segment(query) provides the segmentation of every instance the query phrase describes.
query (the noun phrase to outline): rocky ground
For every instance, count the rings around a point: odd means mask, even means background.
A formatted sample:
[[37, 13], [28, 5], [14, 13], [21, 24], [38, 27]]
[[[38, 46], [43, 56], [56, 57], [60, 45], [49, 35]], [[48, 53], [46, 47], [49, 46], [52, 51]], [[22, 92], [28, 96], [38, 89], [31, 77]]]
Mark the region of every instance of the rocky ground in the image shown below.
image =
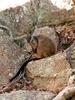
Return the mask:
[[9, 94], [7, 93], [0, 95], [0, 100], [52, 100], [53, 98], [54, 96], [55, 98], [55, 94], [48, 92], [36, 91], [32, 91], [24, 90], [26, 91], [22, 90], [18, 90], [20, 91], [14, 91]]
[[[74, 37], [74, 31], [75, 23], [74, 19], [73, 10], [71, 9], [70, 11], [62, 10], [59, 9], [50, 2], [50, 0], [35, 0], [31, 0], [31, 2], [28, 2], [22, 6], [19, 6], [15, 8], [6, 9], [5, 11], [1, 12], [0, 13], [0, 85], [0, 89], [4, 88], [2, 86], [6, 85], [7, 86], [9, 79], [17, 72], [20, 67], [29, 57], [30, 56], [28, 52], [32, 51], [31, 50], [31, 48], [27, 42], [25, 38], [25, 37], [27, 34], [31, 34], [34, 36], [41, 34], [49, 38], [53, 41], [54, 44], [56, 49], [58, 49], [55, 55], [40, 60], [34, 61], [29, 62], [27, 66], [25, 67], [28, 68], [24, 71], [26, 72], [28, 77], [32, 80], [32, 84], [28, 85], [25, 84], [23, 79], [22, 85], [20, 81], [20, 83], [15, 83], [15, 85], [14, 87], [10, 86], [13, 88], [11, 92], [11, 89], [9, 89], [11, 93], [2, 93], [4, 94], [0, 94], [0, 100], [52, 100], [57, 94], [59, 92], [66, 87], [69, 83], [69, 79], [73, 71], [67, 59], [66, 58], [66, 50], [62, 51], [60, 47], [59, 41], [59, 37], [56, 34], [56, 30], [59, 34], [63, 29], [65, 33], [68, 33], [68, 29], [69, 29], [71, 30], [69, 31]], [[7, 29], [2, 28], [1, 26], [5, 26]], [[64, 28], [67, 27], [67, 29]], [[53, 27], [56, 26], [58, 27]], [[65, 24], [66, 22], [66, 26]], [[22, 35], [22, 39], [21, 37]], [[58, 48], [59, 46], [59, 50]]]

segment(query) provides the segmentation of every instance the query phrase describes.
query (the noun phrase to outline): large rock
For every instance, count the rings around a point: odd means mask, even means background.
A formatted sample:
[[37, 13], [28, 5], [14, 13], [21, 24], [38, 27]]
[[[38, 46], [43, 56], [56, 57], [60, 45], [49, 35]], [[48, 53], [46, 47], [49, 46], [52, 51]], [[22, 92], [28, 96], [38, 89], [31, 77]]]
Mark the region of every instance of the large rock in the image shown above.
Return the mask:
[[8, 83], [8, 79], [14, 75], [23, 62], [21, 62], [25, 60], [25, 53], [26, 51], [21, 48], [14, 43], [12, 38], [9, 37], [6, 32], [0, 29], [0, 86], [6, 83], [7, 81]]
[[[7, 26], [8, 26], [13, 33], [14, 34], [12, 34], [14, 38], [17, 34], [18, 35], [25, 33], [31, 33], [29, 32], [33, 29], [31, 29], [33, 25], [33, 20], [32, 20], [28, 17], [31, 17], [26, 14], [27, 13], [25, 9], [22, 8], [24, 7], [18, 6], [14, 8], [10, 8], [5, 10], [1, 12], [0, 13], [0, 19], [1, 20], [5, 21]], [[2, 24], [2, 22], [0, 21], [0, 24]], [[28, 9], [27, 7], [26, 9]]]
[[15, 93], [15, 91], [11, 93], [7, 94], [9, 93], [7, 93], [0, 95], [0, 100], [52, 100], [55, 95], [56, 94], [54, 94], [50, 92], [44, 92], [40, 91], [42, 92], [38, 91], [26, 91], [28, 90], [24, 91], [25, 90], [21, 90], [17, 91]]
[[37, 61], [33, 61], [29, 63], [28, 62], [27, 69], [28, 77], [32, 78], [33, 85], [37, 87], [38, 88], [44, 89], [51, 90], [55, 91], [60, 90], [66, 85], [67, 85], [69, 77], [70, 77], [72, 70], [71, 72], [70, 65], [66, 59], [66, 57], [65, 53], [61, 53], [63, 52], [59, 53], [51, 57], [45, 58]]
[[53, 5], [50, 0], [31, 0], [31, 2], [28, 2], [21, 6], [18, 6], [14, 8], [10, 8], [5, 10], [1, 12], [0, 13], [0, 19], [4, 20], [7, 24], [8, 27], [12, 30], [14, 34], [13, 34], [14, 36], [20, 34], [24, 33], [28, 33], [32, 32], [35, 28], [35, 26], [38, 26], [49, 25], [49, 24], [51, 20], [51, 10], [54, 10], [59, 9]]
[[34, 12], [35, 17], [34, 17], [33, 21], [35, 26], [40, 27], [48, 25], [49, 25], [53, 22], [50, 20], [52, 20], [54, 16], [53, 17], [52, 11], [60, 10], [58, 8], [52, 4], [51, 0], [31, 0], [32, 12]]

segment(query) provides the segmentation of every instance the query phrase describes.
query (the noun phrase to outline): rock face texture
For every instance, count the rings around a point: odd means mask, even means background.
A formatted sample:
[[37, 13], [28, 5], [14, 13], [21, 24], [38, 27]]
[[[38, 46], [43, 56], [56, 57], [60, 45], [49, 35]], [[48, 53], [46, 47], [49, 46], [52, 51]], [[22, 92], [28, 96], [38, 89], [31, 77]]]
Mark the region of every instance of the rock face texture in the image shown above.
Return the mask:
[[[1, 86], [7, 83], [10, 78], [16, 73], [19, 68], [25, 61], [28, 57], [28, 51], [31, 51], [31, 46], [29, 49], [28, 44], [26, 44], [25, 38], [14, 40], [17, 36], [25, 35], [26, 36], [27, 34], [31, 34], [35, 36], [40, 35], [40, 34], [45, 36], [49, 38], [54, 42], [56, 49], [58, 48], [59, 44], [59, 39], [57, 35], [56, 34], [54, 26], [56, 26], [61, 27], [58, 32], [62, 32], [62, 25], [68, 24], [71, 25], [73, 24], [75, 30], [75, 16], [73, 16], [73, 12], [64, 10], [60, 10], [55, 6], [52, 4], [50, 0], [29, 0], [32, 2], [28, 2], [22, 6], [19, 6], [14, 8], [6, 9], [5, 11], [1, 12], [0, 13], [0, 25], [2, 25], [10, 29], [11, 33], [10, 36], [7, 31], [6, 29], [0, 28], [0, 86]], [[44, 58], [43, 59], [29, 62], [27, 66], [24, 66], [28, 68], [27, 69], [25, 72], [27, 72], [27, 76], [32, 79], [32, 84], [30, 84], [38, 90], [51, 90], [55, 92], [58, 92], [68, 84], [68, 82], [69, 78], [72, 73], [72, 68], [71, 70], [70, 65], [68, 62], [66, 58], [66, 53], [64, 52], [58, 52], [57, 54], [50, 57]], [[12, 93], [8, 94], [7, 93], [0, 95], [0, 100], [53, 100], [51, 99], [55, 96], [54, 94], [49, 92], [33, 91], [25, 91], [19, 90], [21, 91], [13, 91]], [[75, 63], [74, 61], [73, 66]], [[73, 52], [74, 53], [75, 55], [75, 52]]]
[[12, 39], [12, 38], [9, 37], [6, 32], [0, 29], [0, 86], [6, 83], [7, 83], [8, 79], [13, 76], [21, 65], [25, 59], [25, 56], [24, 58], [26, 51], [22, 49], [18, 46], [16, 45]]
[[19, 91], [15, 91], [9, 94], [7, 93], [0, 95], [0, 100], [52, 100], [55, 95], [55, 94], [48, 92], [32, 91], [29, 91], [25, 90], [27, 91], [20, 90]]
[[57, 90], [61, 90], [66, 84], [67, 86], [67, 83], [69, 79], [71, 72], [70, 66], [66, 59], [65, 54], [66, 53], [61, 53], [63, 52], [59, 53], [51, 57], [50, 57], [36, 61], [31, 61], [33, 62], [28, 63], [27, 68], [28, 75], [31, 79], [32, 77], [33, 85], [36, 86], [38, 88], [50, 90], [56, 91]]
[[[28, 2], [22, 6], [18, 6], [18, 7], [7, 9], [2, 12], [0, 12], [0, 20], [6, 21], [5, 22], [5, 24], [0, 21], [0, 24], [2, 24], [6, 25], [11, 29], [14, 34], [12, 34], [15, 38], [15, 36], [23, 33], [25, 34], [33, 32], [36, 26], [39, 27], [56, 25], [64, 22], [65, 21], [69, 20], [67, 19], [72, 20], [72, 18], [70, 18], [70, 15], [71, 13], [72, 16], [71, 11], [70, 14], [65, 10], [60, 11], [57, 7], [52, 4], [50, 0], [31, 0], [31, 2]], [[64, 15], [65, 14], [67, 15]]]

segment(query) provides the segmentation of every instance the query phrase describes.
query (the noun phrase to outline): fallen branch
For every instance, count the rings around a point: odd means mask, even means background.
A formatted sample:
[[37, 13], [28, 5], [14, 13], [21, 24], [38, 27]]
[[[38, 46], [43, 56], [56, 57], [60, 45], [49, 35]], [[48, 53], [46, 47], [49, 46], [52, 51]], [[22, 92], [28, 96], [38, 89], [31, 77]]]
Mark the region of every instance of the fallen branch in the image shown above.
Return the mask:
[[72, 86], [68, 86], [57, 95], [53, 100], [66, 100], [73, 96], [75, 93], [75, 86], [74, 85]]

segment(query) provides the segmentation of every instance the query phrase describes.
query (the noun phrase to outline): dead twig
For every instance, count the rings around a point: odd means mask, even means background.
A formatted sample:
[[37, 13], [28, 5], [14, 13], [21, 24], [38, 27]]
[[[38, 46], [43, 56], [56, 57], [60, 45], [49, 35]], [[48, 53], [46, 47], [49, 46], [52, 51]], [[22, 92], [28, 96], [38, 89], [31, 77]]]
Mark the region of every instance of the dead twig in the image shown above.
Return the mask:
[[75, 93], [75, 85], [70, 85], [72, 86], [68, 86], [59, 93], [53, 100], [66, 100], [73, 96]]

